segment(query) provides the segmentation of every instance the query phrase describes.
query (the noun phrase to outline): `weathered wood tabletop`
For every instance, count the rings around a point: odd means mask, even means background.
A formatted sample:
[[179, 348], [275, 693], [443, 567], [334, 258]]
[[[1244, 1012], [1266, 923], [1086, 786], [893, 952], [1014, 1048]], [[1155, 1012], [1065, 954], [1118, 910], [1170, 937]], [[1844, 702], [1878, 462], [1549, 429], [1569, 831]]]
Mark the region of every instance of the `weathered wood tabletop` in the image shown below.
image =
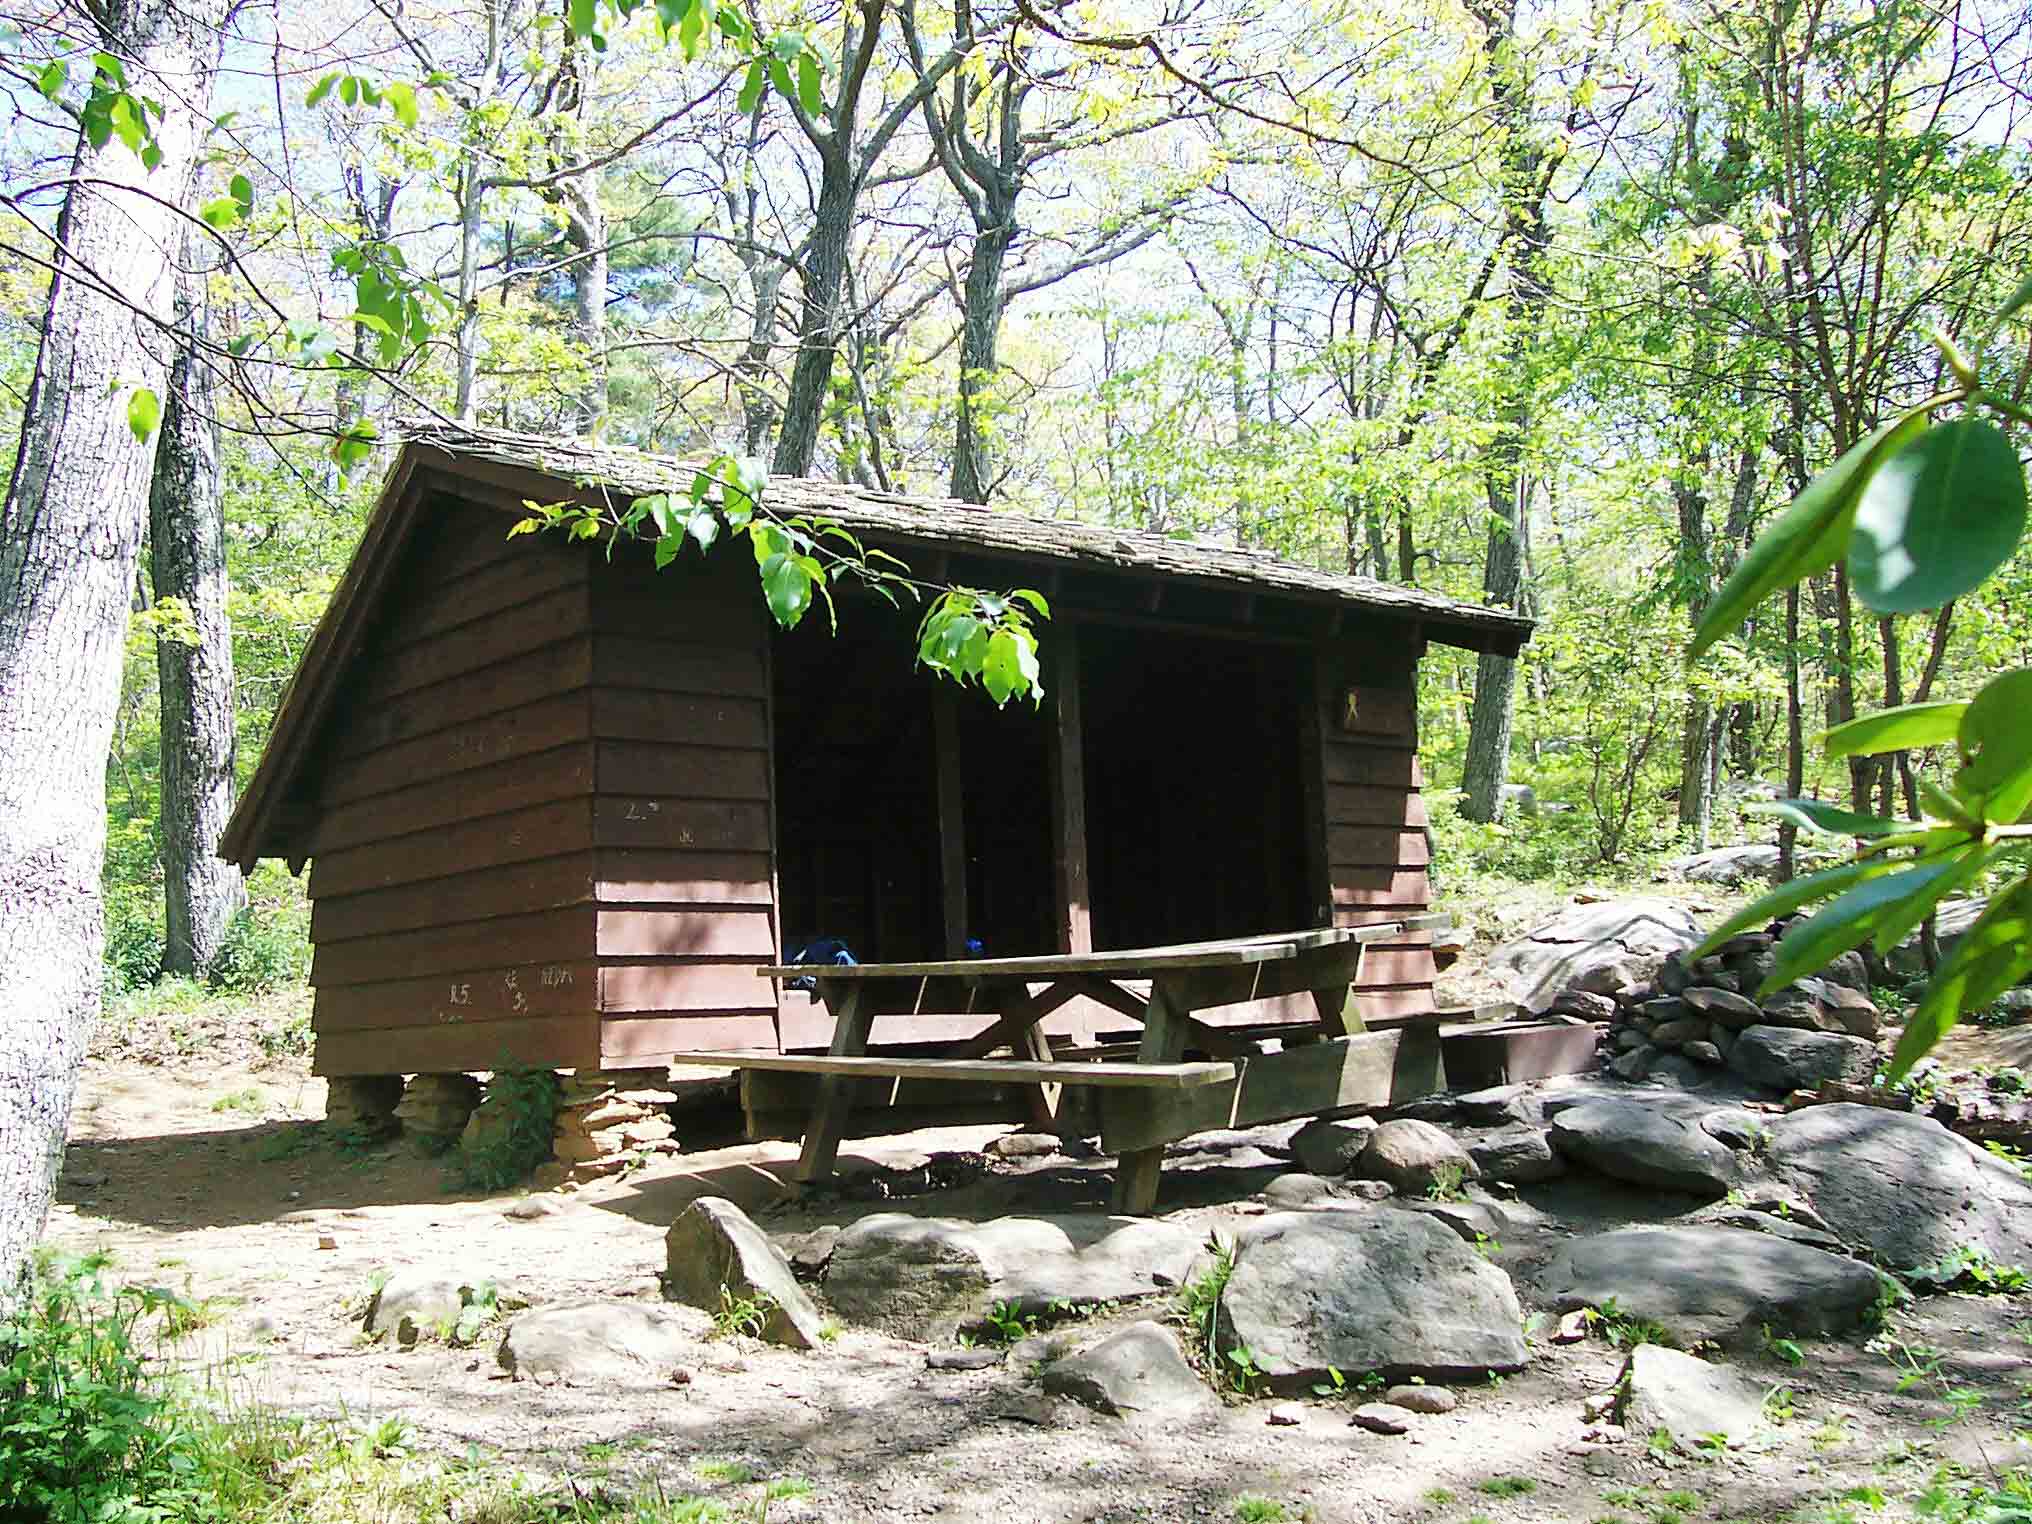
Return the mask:
[[[1212, 1128], [1278, 1120], [1345, 1106], [1388, 1103], [1400, 1091], [1437, 1086], [1437, 1032], [1416, 1026], [1372, 1033], [1364, 1025], [1351, 990], [1367, 945], [1451, 923], [1445, 914], [1428, 914], [1380, 924], [1091, 953], [893, 963], [767, 965], [756, 972], [776, 979], [811, 978], [835, 1025], [828, 1055], [678, 1054], [674, 1061], [818, 1073], [819, 1096], [804, 1137], [797, 1175], [807, 1181], [825, 1178], [834, 1168], [857, 1075], [1032, 1083], [1040, 1121], [1048, 1121], [1063, 1083], [1101, 1086], [1102, 1148], [1119, 1156], [1115, 1203], [1118, 1212], [1147, 1213], [1155, 1204], [1164, 1144]], [[1067, 1002], [1084, 995], [1142, 1024], [1134, 1063], [1055, 1062], [1040, 1022]], [[903, 1059], [866, 1056], [873, 1019], [886, 1010], [943, 1010], [954, 1005], [995, 1015], [994, 1023], [946, 1056]], [[1311, 995], [1316, 1021], [1285, 1029], [1285, 1052], [1264, 1055], [1193, 1016], [1199, 1010], [1295, 993]], [[1181, 1062], [1195, 1046], [1213, 1061]], [[982, 1062], [1006, 1046], [1016, 1058]], [[1148, 994], [1127, 987], [1147, 980]]]

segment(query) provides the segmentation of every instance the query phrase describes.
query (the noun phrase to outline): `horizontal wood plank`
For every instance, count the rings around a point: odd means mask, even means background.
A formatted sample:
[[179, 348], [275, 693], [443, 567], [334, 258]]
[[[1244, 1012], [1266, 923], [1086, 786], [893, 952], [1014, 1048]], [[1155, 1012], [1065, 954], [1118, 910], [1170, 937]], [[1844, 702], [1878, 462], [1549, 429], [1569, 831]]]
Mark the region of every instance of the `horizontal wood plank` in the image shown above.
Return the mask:
[[318, 944], [335, 943], [351, 938], [494, 917], [589, 902], [595, 897], [594, 854], [583, 852], [484, 869], [387, 889], [312, 901], [311, 937]]
[[[414, 566], [385, 606], [372, 638], [374, 648], [383, 649], [419, 643], [445, 631], [502, 613], [567, 588], [582, 590], [588, 585], [588, 563], [586, 557], [555, 541], [455, 577], [443, 578], [428, 564]], [[583, 623], [576, 623], [556, 634], [574, 633]]]
[[[1425, 907], [1430, 901], [1430, 877], [1425, 867], [1403, 867], [1393, 864], [1371, 865], [1336, 864], [1329, 868], [1332, 901], [1336, 911], [1336, 924], [1368, 924], [1367, 920], [1341, 920], [1339, 912], [1344, 909], [1359, 907], [1381, 910], [1401, 906]], [[1382, 919], [1397, 919], [1386, 915]]]
[[1426, 804], [1422, 794], [1398, 788], [1340, 785], [1330, 785], [1325, 793], [1328, 825], [1378, 825], [1422, 828], [1429, 823]]
[[589, 962], [559, 963], [518, 963], [479, 972], [323, 988], [315, 994], [313, 1025], [318, 1030], [347, 1031], [488, 1023], [509, 1018], [591, 1016], [598, 987], [597, 965]]
[[582, 588], [565, 588], [507, 611], [428, 636], [413, 644], [379, 647], [356, 663], [349, 675], [348, 699], [365, 702], [448, 681], [463, 674], [522, 659], [562, 641], [583, 639], [586, 595]]
[[707, 1011], [737, 1013], [773, 1013], [777, 1005], [774, 990], [767, 980], [758, 978], [747, 963], [691, 963], [605, 962], [599, 970], [600, 1008], [605, 1013], [637, 1013]]
[[605, 624], [594, 640], [594, 680], [608, 686], [710, 695], [762, 698], [767, 693], [760, 642], [741, 638], [737, 630], [726, 643], [703, 644], [694, 639], [677, 639], [670, 623], [661, 629], [666, 638], [614, 634]]
[[597, 916], [597, 953], [603, 957], [770, 957], [775, 953], [774, 918], [766, 906], [675, 910], [601, 909]]
[[1109, 1093], [1100, 1100], [1103, 1151], [1116, 1154], [1161, 1146], [1204, 1131], [1255, 1125], [1354, 1107], [1386, 1107], [1393, 1102], [1399, 1045], [1397, 1033], [1330, 1039], [1277, 1053], [1232, 1060], [1233, 1078], [1192, 1090]]
[[1331, 827], [1327, 831], [1329, 864], [1333, 866], [1394, 864], [1399, 867], [1423, 867], [1430, 862], [1430, 843], [1425, 831], [1354, 827]]
[[1417, 753], [1408, 747], [1379, 747], [1328, 739], [1322, 748], [1325, 780], [1330, 784], [1416, 789], [1422, 786], [1422, 769]]
[[1183, 1089], [1214, 1084], [1235, 1077], [1235, 1064], [1225, 1061], [1149, 1064], [1115, 1061], [1069, 1062], [981, 1059], [906, 1058], [753, 1053], [682, 1052], [671, 1055], [672, 1065], [724, 1064], [781, 1072], [846, 1075], [860, 1077], [1032, 1084], [1050, 1082], [1093, 1086]]
[[680, 904], [738, 903], [768, 906], [774, 904], [767, 852], [723, 852], [604, 847], [595, 854], [597, 898], [608, 903], [657, 903]]
[[644, 798], [639, 796], [601, 796], [593, 802], [593, 842], [600, 847], [650, 847], [748, 851], [767, 851], [770, 842], [768, 806], [758, 802]]
[[341, 756], [354, 756], [439, 731], [480, 717], [518, 709], [541, 700], [584, 689], [591, 674], [591, 641], [581, 638], [545, 645], [498, 663], [396, 694], [367, 693], [346, 704], [333, 729], [334, 750]]
[[359, 1031], [320, 1031], [315, 1038], [312, 1072], [319, 1075], [446, 1073], [493, 1071], [508, 1066], [543, 1068], [588, 1068], [602, 1064], [596, 1024], [589, 1016], [572, 1022], [553, 1018], [504, 1020], [471, 1025]]
[[601, 1063], [613, 1067], [631, 1067], [669, 1062], [670, 1054], [686, 1050], [773, 1049], [776, 1041], [774, 1022], [767, 1013], [703, 1014], [606, 1016], [599, 1024]]
[[591, 722], [595, 736], [605, 739], [638, 740], [751, 749], [765, 748], [768, 743], [764, 704], [755, 699], [707, 697], [598, 686], [591, 690]]
[[517, 861], [549, 857], [592, 846], [591, 806], [586, 799], [569, 799], [418, 832], [404, 839], [349, 848], [319, 856], [313, 862], [309, 892], [315, 897], [346, 894], [439, 877]]
[[320, 789], [321, 802], [327, 806], [377, 795], [427, 779], [454, 774], [537, 753], [590, 737], [588, 699], [583, 692], [538, 701], [510, 711], [484, 717], [361, 756], [334, 760], [324, 774]]
[[452, 976], [497, 969], [505, 955], [527, 962], [572, 963], [593, 956], [595, 911], [587, 904], [321, 944], [314, 949], [310, 982], [315, 987], [362, 984], [436, 974]]
[[346, 848], [408, 836], [431, 827], [452, 824], [540, 804], [581, 797], [593, 790], [594, 758], [592, 743], [581, 741], [529, 757], [491, 765], [325, 808], [308, 838], [308, 852], [315, 857]]
[[605, 740], [598, 743], [598, 789], [606, 794], [766, 801], [770, 797], [768, 755], [764, 749], [708, 747], [670, 743]]
[[1415, 690], [1399, 688], [1345, 686], [1329, 694], [1333, 733], [1340, 735], [1391, 737], [1416, 742]]

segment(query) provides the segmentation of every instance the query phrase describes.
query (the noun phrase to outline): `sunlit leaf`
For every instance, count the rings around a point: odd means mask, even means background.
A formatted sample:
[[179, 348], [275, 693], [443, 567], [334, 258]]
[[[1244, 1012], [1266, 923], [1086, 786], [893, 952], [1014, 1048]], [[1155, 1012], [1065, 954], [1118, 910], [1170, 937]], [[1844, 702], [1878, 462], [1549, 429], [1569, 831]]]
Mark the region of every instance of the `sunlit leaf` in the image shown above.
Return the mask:
[[1852, 756], [1865, 756], [1938, 745], [1955, 740], [1967, 705], [1959, 701], [1904, 705], [1870, 714], [1831, 729], [1822, 738], [1823, 748], [1830, 759]]
[[2008, 559], [2023, 535], [2027, 511], [2026, 487], [2014, 448], [2000, 429], [1982, 418], [1962, 418], [1928, 429], [1886, 457], [1858, 501], [1849, 546], [1850, 577], [1857, 595], [1871, 610], [1893, 614], [1936, 608], [1972, 590]]
[[1791, 927], [1776, 945], [1777, 960], [1758, 992], [1758, 998], [1769, 996], [1801, 977], [1818, 971], [1834, 958], [1867, 942], [1893, 908], [1910, 897], [1927, 896], [1929, 904], [1938, 899], [1961, 859], [1949, 858], [1866, 879], [1838, 896], [1809, 919]]
[[744, 115], [753, 112], [759, 102], [766, 86], [765, 66], [762, 60], [758, 59], [751, 63], [737, 98], [737, 108]]
[[229, 195], [206, 202], [199, 210], [199, 218], [215, 231], [224, 233], [235, 227], [242, 219], [242, 208], [239, 202]]
[[130, 395], [127, 408], [127, 419], [130, 429], [137, 441], [145, 443], [155, 434], [161, 419], [161, 403], [156, 393], [148, 388], [137, 386]]
[[823, 113], [822, 81], [818, 61], [808, 50], [799, 54], [797, 65], [797, 90], [799, 102], [807, 114], [815, 117]]
[[1899, 821], [1849, 812], [1821, 801], [1806, 799], [1786, 799], [1756, 805], [1752, 808], [1758, 813], [1776, 815], [1814, 833], [1856, 838], [1879, 837], [1904, 828]]
[[1711, 955], [1723, 944], [1746, 929], [1764, 926], [1815, 901], [1834, 895], [1864, 880], [1890, 871], [1888, 865], [1871, 862], [1851, 863], [1792, 879], [1724, 920], [1686, 956], [1689, 962]]
[[1694, 658], [1739, 626], [1755, 607], [1771, 593], [1835, 564], [1847, 545], [1850, 526], [1860, 494], [1886, 457], [1926, 428], [1926, 414], [1914, 412], [1892, 420], [1855, 445], [1811, 480], [1783, 515], [1761, 533], [1706, 610], [1688, 652]]
[[1953, 780], [1957, 794], [1967, 798], [1981, 798], [1984, 819], [1994, 823], [2016, 823], [2032, 805], [2032, 669], [2020, 668], [1993, 679], [1969, 702], [1957, 733], [1964, 764]]
[[2032, 969], [2032, 882], [2023, 879], [1995, 898], [1944, 957], [1917, 1009], [1907, 1022], [1889, 1066], [1889, 1078], [1894, 1082], [1904, 1077], [1956, 1023], [1962, 1013], [1988, 1003]]

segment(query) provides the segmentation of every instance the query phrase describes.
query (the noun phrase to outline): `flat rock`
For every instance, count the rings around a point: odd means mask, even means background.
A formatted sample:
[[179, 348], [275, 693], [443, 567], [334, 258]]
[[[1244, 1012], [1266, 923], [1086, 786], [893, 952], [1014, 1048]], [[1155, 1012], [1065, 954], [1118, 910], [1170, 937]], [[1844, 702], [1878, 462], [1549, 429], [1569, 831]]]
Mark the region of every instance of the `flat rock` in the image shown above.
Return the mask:
[[1602, 1099], [1560, 1111], [1550, 1123], [1550, 1144], [1566, 1158], [1617, 1180], [1707, 1195], [1722, 1195], [1736, 1182], [1740, 1170], [1733, 1152], [1687, 1116], [1669, 1114], [1640, 1099]]
[[1266, 1415], [1266, 1422], [1273, 1426], [1298, 1426], [1304, 1424], [1305, 1410], [1303, 1404], [1293, 1401], [1272, 1404]]
[[1475, 1244], [1480, 1239], [1497, 1239], [1510, 1228], [1509, 1220], [1499, 1207], [1489, 1202], [1472, 1200], [1451, 1202], [1409, 1200], [1398, 1203], [1402, 1209], [1420, 1212], [1443, 1222], [1465, 1242]]
[[1377, 1124], [1369, 1118], [1352, 1119], [1316, 1119], [1307, 1123], [1289, 1140], [1292, 1152], [1303, 1170], [1315, 1176], [1344, 1176], [1349, 1174]]
[[822, 1317], [794, 1274], [790, 1262], [738, 1206], [723, 1197], [694, 1198], [666, 1233], [666, 1293], [674, 1300], [715, 1312], [725, 1299], [766, 1301], [768, 1305], [759, 1336], [793, 1348], [819, 1348]]
[[1468, 1153], [1485, 1180], [1521, 1183], [1551, 1179], [1566, 1173], [1566, 1162], [1552, 1148], [1547, 1131], [1541, 1127], [1519, 1126], [1499, 1130], [1468, 1142]]
[[1667, 860], [1665, 867], [1690, 882], [1730, 886], [1740, 885], [1755, 880], [1775, 880], [1779, 869], [1780, 853], [1777, 845], [1747, 844], [1712, 849], [1699, 853]]
[[406, 1269], [393, 1272], [371, 1299], [364, 1320], [365, 1332], [377, 1338], [393, 1335], [399, 1344], [410, 1345], [425, 1335], [454, 1327], [482, 1277], [465, 1277], [439, 1269]]
[[1409, 1411], [1390, 1404], [1373, 1402], [1357, 1405], [1351, 1416], [1351, 1423], [1373, 1433], [1393, 1436], [1405, 1434], [1409, 1428]]
[[911, 1340], [948, 1342], [962, 1327], [977, 1326], [996, 1302], [1010, 1304], [1023, 1316], [1046, 1314], [1057, 1304], [1085, 1305], [1133, 1300], [1173, 1289], [1187, 1279], [1202, 1253], [1202, 1236], [1190, 1227], [1160, 1220], [1104, 1217], [1000, 1218], [980, 1223], [888, 1213], [862, 1218], [835, 1241], [823, 1284], [827, 1300], [843, 1317]]
[[1365, 1178], [1382, 1180], [1400, 1193], [1417, 1195], [1449, 1175], [1454, 1185], [1477, 1176], [1478, 1170], [1464, 1149], [1451, 1135], [1431, 1123], [1414, 1119], [1398, 1119], [1383, 1123], [1371, 1132], [1355, 1162], [1355, 1172]]
[[1104, 1413], [1125, 1418], [1173, 1418], [1213, 1411], [1215, 1401], [1186, 1359], [1175, 1334], [1165, 1325], [1146, 1320], [1129, 1324], [1095, 1344], [1048, 1365], [1041, 1376], [1045, 1392], [1066, 1397]]
[[1616, 1420], [1627, 1431], [1650, 1438], [1665, 1430], [1679, 1449], [1690, 1454], [1712, 1436], [1721, 1435], [1731, 1444], [1742, 1444], [1763, 1427], [1764, 1387], [1731, 1370], [1682, 1352], [1652, 1344], [1641, 1344], [1633, 1350], [1620, 1378]]
[[995, 1346], [978, 1346], [971, 1348], [933, 1350], [927, 1354], [925, 1364], [928, 1369], [951, 1371], [974, 1371], [1001, 1365], [1009, 1356], [1010, 1350]]
[[1513, 1083], [1460, 1094], [1457, 1098], [1457, 1116], [1460, 1123], [1475, 1127], [1496, 1127], [1514, 1124], [1536, 1125], [1543, 1122], [1545, 1114], [1544, 1097], [1537, 1087], [1522, 1083]]
[[1422, 1213], [1380, 1206], [1365, 1212], [1273, 1213], [1250, 1224], [1237, 1239], [1234, 1268], [1222, 1297], [1222, 1328], [1228, 1345], [1246, 1345], [1260, 1370], [1278, 1387], [1302, 1387], [1329, 1377], [1329, 1371], [1377, 1371], [1388, 1377], [1479, 1377], [1489, 1371], [1517, 1371], [1527, 1359], [1516, 1295], [1506, 1274], [1476, 1254], [1450, 1228]]
[[1659, 897], [1641, 896], [1573, 907], [1492, 953], [1487, 968], [1507, 985], [1521, 1004], [1534, 1014], [1548, 1010], [1555, 997], [1573, 985], [1600, 994], [1649, 982], [1668, 956], [1694, 946], [1700, 935], [1689, 912], [1677, 903]]
[[1825, 1080], [1864, 1084], [1873, 1076], [1878, 1059], [1874, 1043], [1844, 1034], [1756, 1024], [1743, 1029], [1730, 1053], [1728, 1067], [1751, 1083], [1779, 1093], [1815, 1088]]
[[1888, 1265], [1905, 1270], [1930, 1263], [1964, 1245], [1980, 1248], [2000, 1262], [2032, 1265], [2032, 1187], [2015, 1168], [1925, 1116], [1848, 1103], [1812, 1106], [1773, 1120], [1768, 1153], [1771, 1170], [1815, 1211], [1828, 1229], [1847, 1241], [1865, 1246]]
[[1851, 1330], [1878, 1298], [1878, 1276], [1869, 1266], [1756, 1231], [1705, 1226], [1623, 1230], [1578, 1240], [1556, 1252], [1539, 1276], [1540, 1292], [1558, 1309], [1605, 1306], [1612, 1299], [1623, 1315], [1659, 1323], [1681, 1344], [1755, 1345], [1764, 1326], [1788, 1336]]
[[1049, 1157], [1062, 1151], [1062, 1140], [1053, 1134], [1033, 1132], [1015, 1132], [995, 1138], [985, 1145], [984, 1152], [992, 1156], [1005, 1159], [1020, 1159]]
[[1696, 985], [1686, 988], [1679, 997], [1690, 1010], [1710, 1021], [1732, 1029], [1739, 1029], [1762, 1021], [1762, 1009], [1747, 996], [1717, 987]]
[[1691, 1225], [1704, 1225], [1764, 1232], [1800, 1244], [1834, 1254], [1845, 1254], [1849, 1248], [1839, 1237], [1822, 1229], [1774, 1212], [1717, 1203], [1683, 1219]]
[[1342, 1192], [1341, 1182], [1320, 1175], [1301, 1172], [1290, 1172], [1273, 1179], [1262, 1193], [1266, 1204], [1279, 1209], [1296, 1209], [1324, 1199], [1339, 1196]]
[[497, 1354], [497, 1363], [515, 1378], [576, 1384], [664, 1385], [697, 1353], [697, 1345], [674, 1316], [663, 1309], [633, 1301], [599, 1299], [546, 1307], [522, 1314], [508, 1325]]
[[1418, 1384], [1400, 1384], [1389, 1388], [1384, 1395], [1384, 1403], [1412, 1412], [1430, 1415], [1442, 1414], [1454, 1411], [1458, 1405], [1458, 1396], [1449, 1388]]

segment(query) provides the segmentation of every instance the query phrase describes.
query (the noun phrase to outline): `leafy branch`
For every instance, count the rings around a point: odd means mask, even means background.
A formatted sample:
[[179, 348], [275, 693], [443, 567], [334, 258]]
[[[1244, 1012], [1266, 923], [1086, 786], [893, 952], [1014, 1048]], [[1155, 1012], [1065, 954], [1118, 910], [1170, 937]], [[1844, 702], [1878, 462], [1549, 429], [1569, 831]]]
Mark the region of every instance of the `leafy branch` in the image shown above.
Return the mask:
[[[2032, 417], [1982, 380], [1982, 353], [2003, 326], [2032, 304], [2031, 276], [1999, 308], [1972, 358], [1943, 336], [1934, 336], [1955, 384], [1887, 421], [1816, 476], [1750, 550], [1715, 598], [1694, 636], [1690, 655], [1697, 657], [1733, 631], [1769, 594], [1827, 570], [1846, 555], [1850, 584], [1867, 607], [1887, 616], [1939, 607], [1977, 588], [2010, 560], [2025, 532], [2028, 504], [2025, 474], [2006, 428]], [[1719, 926], [1692, 955], [1703, 957], [1739, 931], [1826, 899], [1819, 911], [1787, 929], [1761, 997], [1868, 942], [1883, 956], [1920, 926], [1943, 900], [2032, 849], [2032, 667], [1993, 677], [1970, 701], [1916, 703], [1864, 716], [1829, 730], [1822, 743], [1830, 759], [1951, 745], [1960, 764], [1944, 786], [1920, 784], [1920, 820], [1908, 822], [1852, 813], [1812, 800], [1781, 800], [1768, 808], [1803, 829], [1857, 841], [1856, 861], [1785, 884]], [[1894, 1053], [1888, 1078], [1901, 1079], [1966, 1012], [1989, 1004], [2032, 970], [2032, 873], [2020, 868], [1938, 966]]]

